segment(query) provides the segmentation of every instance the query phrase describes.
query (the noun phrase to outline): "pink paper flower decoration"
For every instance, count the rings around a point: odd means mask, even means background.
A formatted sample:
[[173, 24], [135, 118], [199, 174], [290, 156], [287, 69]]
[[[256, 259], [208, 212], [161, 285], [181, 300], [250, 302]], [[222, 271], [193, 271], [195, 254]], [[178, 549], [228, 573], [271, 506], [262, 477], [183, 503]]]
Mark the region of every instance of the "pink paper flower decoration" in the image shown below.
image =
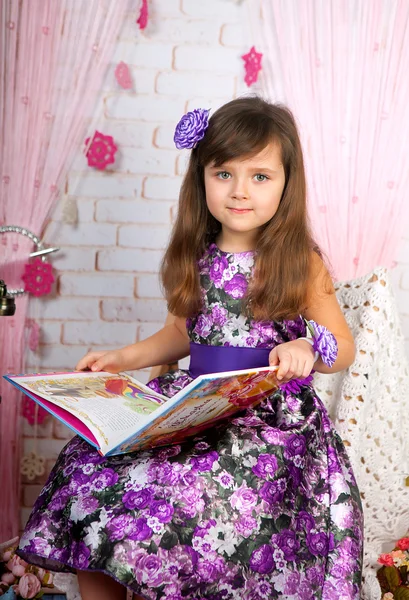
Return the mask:
[[[34, 425], [36, 421], [40, 425], [44, 422], [45, 418], [50, 414], [44, 409], [38, 405], [30, 398], [24, 395], [23, 398], [22, 415], [27, 421], [30, 425]], [[37, 417], [36, 414], [36, 406], [37, 408]]]
[[148, 19], [148, 0], [142, 0], [142, 3], [139, 17], [136, 22], [141, 30], [145, 29], [147, 27]]
[[37, 297], [45, 295], [50, 293], [54, 278], [51, 264], [44, 262], [39, 258], [35, 258], [32, 262], [25, 264], [24, 270], [24, 274], [22, 275], [22, 279], [25, 283], [25, 291], [30, 293]]
[[247, 54], [241, 56], [245, 64], [245, 76], [244, 80], [249, 88], [251, 84], [257, 81], [259, 71], [261, 70], [261, 62], [263, 54], [261, 53], [257, 53], [254, 46], [253, 46]]
[[90, 166], [95, 167], [100, 170], [104, 170], [108, 164], [111, 164], [115, 162], [115, 154], [117, 150], [117, 146], [115, 144], [112, 136], [108, 136], [96, 131], [90, 144], [90, 138], [86, 138], [85, 143], [88, 147], [88, 143], [89, 145], [88, 149], [86, 153], [88, 164]]
[[115, 76], [118, 83], [122, 88], [127, 89], [132, 88], [132, 81], [128, 65], [122, 61], [116, 66], [115, 72]]

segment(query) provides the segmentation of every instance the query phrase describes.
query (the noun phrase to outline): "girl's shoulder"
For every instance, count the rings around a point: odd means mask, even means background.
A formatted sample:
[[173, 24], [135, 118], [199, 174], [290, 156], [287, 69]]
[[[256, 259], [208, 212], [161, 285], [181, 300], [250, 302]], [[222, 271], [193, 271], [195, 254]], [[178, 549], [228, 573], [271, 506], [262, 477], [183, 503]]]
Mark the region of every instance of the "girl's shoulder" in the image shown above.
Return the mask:
[[331, 295], [335, 293], [332, 276], [324, 258], [318, 250], [315, 249], [310, 252], [309, 273], [307, 284], [307, 298], [313, 297], [317, 294]]

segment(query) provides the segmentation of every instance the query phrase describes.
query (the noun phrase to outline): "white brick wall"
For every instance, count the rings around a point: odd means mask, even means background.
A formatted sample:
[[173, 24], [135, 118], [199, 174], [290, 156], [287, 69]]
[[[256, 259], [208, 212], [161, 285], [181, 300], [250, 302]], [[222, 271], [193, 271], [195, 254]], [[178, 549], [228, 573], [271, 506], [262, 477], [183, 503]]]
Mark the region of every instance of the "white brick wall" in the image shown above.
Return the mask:
[[[96, 109], [100, 115], [98, 130], [114, 136], [119, 149], [115, 165], [105, 172], [87, 168], [85, 158], [79, 153], [68, 177], [68, 194], [76, 198], [79, 212], [79, 223], [75, 227], [61, 223], [61, 206], [57, 208], [46, 234], [46, 241], [62, 248], [52, 259], [58, 279], [54, 295], [31, 303], [30, 316], [38, 320], [43, 328], [39, 352], [29, 354], [29, 367], [55, 370], [70, 369], [90, 349], [113, 348], [148, 336], [159, 328], [166, 315], [166, 305], [161, 295], [157, 274], [163, 249], [168, 239], [172, 217], [175, 213], [180, 184], [188, 154], [175, 149], [173, 143], [174, 126], [185, 111], [200, 107], [216, 109], [225, 102], [247, 90], [243, 82], [241, 55], [249, 48], [248, 32], [242, 29], [245, 7], [229, 0], [150, 0], [151, 22], [143, 34], [137, 30], [134, 13], [127, 15], [128, 29], [119, 41]], [[409, 236], [402, 245], [393, 277], [409, 353]], [[71, 432], [50, 419], [40, 428], [41, 450], [46, 455], [48, 470]], [[133, 80], [133, 91], [124, 91], [116, 84], [113, 74], [116, 65], [121, 59], [129, 64]], [[40, 478], [33, 482], [25, 481], [22, 516], [23, 522], [44, 478]], [[25, 449], [30, 450], [32, 430], [26, 425]], [[146, 382], [149, 370], [141, 370], [135, 374]]]

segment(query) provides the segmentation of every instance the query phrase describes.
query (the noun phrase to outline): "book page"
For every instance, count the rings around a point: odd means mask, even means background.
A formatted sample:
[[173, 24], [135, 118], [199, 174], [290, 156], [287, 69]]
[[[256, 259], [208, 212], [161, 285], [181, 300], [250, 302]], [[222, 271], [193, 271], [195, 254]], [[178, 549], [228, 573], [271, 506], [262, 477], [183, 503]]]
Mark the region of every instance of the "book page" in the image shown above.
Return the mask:
[[81, 420], [90, 430], [98, 441], [103, 454], [146, 424], [148, 416], [157, 409], [166, 399], [147, 388], [132, 378], [124, 374], [115, 375], [108, 373], [78, 372], [78, 373], [33, 375], [23, 376], [9, 376], [9, 379], [34, 395], [39, 396], [63, 408]]
[[239, 411], [259, 403], [274, 392], [277, 388], [276, 369], [265, 368], [233, 373], [204, 376], [200, 377], [158, 409], [153, 422], [149, 423], [138, 435], [134, 435], [115, 448], [115, 453], [128, 452], [154, 446], [177, 443], [210, 427], [220, 420], [231, 416]]

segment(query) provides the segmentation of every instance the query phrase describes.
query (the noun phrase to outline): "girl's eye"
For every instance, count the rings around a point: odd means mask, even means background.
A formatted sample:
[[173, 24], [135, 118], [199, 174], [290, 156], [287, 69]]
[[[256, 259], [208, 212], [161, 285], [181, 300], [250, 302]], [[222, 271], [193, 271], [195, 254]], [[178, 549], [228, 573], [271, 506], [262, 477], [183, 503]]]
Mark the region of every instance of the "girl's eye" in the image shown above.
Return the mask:
[[268, 179], [268, 177], [262, 174], [256, 174], [255, 177], [256, 181], [261, 182], [262, 182]]
[[225, 180], [229, 179], [230, 175], [229, 173], [225, 171], [222, 171], [217, 173], [217, 177], [219, 177], [221, 179]]

